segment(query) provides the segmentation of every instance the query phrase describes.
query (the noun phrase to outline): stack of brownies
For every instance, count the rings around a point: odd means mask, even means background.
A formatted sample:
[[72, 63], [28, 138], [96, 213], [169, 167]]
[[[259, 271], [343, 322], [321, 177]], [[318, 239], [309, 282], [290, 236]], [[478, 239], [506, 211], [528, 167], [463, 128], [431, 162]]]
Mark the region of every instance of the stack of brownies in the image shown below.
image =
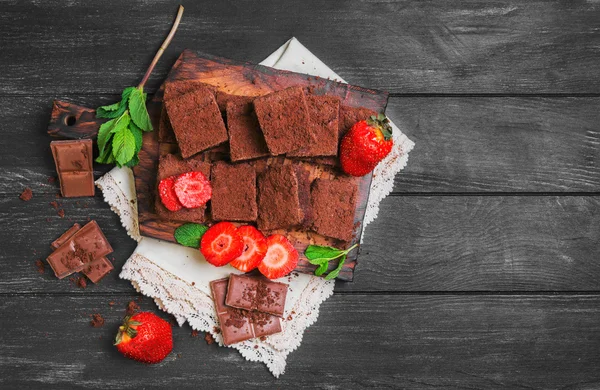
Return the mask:
[[315, 95], [304, 87], [292, 87], [258, 97], [232, 95], [219, 91], [215, 87], [195, 81], [171, 81], [165, 85], [162, 110], [158, 134], [159, 142], [177, 144], [180, 153], [167, 153], [160, 156], [156, 184], [165, 178], [191, 171], [200, 171], [211, 181], [212, 199], [205, 207], [169, 211], [156, 195], [155, 210], [160, 219], [184, 222], [231, 221], [254, 223], [264, 232], [295, 229], [308, 230], [341, 242], [351, 242], [354, 229], [354, 217], [358, 188], [358, 179], [344, 174], [338, 166], [338, 142], [354, 123], [377, 113], [365, 108], [354, 108], [341, 105], [339, 97]]

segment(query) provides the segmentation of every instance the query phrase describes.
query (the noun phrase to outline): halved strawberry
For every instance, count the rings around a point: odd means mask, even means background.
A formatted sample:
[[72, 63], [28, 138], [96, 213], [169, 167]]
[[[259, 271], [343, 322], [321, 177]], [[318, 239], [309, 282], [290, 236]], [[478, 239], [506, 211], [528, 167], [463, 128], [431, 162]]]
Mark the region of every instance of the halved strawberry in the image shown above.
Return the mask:
[[243, 239], [244, 245], [243, 253], [229, 264], [242, 272], [248, 272], [256, 268], [264, 258], [267, 252], [267, 242], [265, 237], [259, 230], [252, 226], [246, 225], [247, 226], [242, 226], [237, 229], [238, 232]]
[[242, 254], [244, 247], [244, 242], [235, 225], [229, 222], [219, 222], [208, 229], [202, 237], [200, 247], [201, 252], [209, 263], [216, 266], [224, 266]]
[[183, 206], [179, 200], [174, 190], [175, 176], [171, 176], [160, 181], [158, 188], [161, 201], [166, 208], [171, 211], [177, 211], [183, 208]]
[[275, 234], [267, 237], [267, 244], [268, 248], [264, 259], [258, 266], [259, 271], [265, 276], [270, 279], [276, 279], [284, 276], [290, 273], [297, 265], [299, 256], [297, 251], [291, 243], [285, 236], [279, 234]]
[[180, 175], [175, 179], [174, 190], [179, 200], [184, 207], [189, 208], [196, 208], [204, 205], [211, 199], [212, 193], [212, 189], [210, 183], [204, 174], [198, 171], [192, 171]]

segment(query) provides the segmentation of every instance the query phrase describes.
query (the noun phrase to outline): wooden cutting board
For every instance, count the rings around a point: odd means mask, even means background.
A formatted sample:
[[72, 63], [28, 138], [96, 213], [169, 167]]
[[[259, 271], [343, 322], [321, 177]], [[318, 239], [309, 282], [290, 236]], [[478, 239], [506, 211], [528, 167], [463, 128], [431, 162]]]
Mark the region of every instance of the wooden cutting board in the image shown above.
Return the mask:
[[[283, 71], [260, 65], [236, 61], [185, 50], [179, 57], [165, 81], [184, 80], [194, 80], [209, 84], [224, 92], [236, 95], [258, 96], [293, 86], [302, 86], [309, 87], [313, 93], [341, 97], [343, 105], [354, 107], [365, 107], [378, 112], [384, 112], [387, 104], [387, 93], [363, 88], [294, 72]], [[135, 183], [138, 201], [138, 213], [141, 235], [174, 242], [173, 232], [182, 222], [166, 221], [159, 218], [154, 211], [154, 199], [156, 192], [156, 177], [158, 161], [160, 154], [173, 149], [173, 145], [158, 143], [158, 131], [144, 134], [142, 150], [139, 155], [140, 164], [134, 168]], [[53, 137], [70, 138], [94, 137], [102, 120], [95, 120], [93, 110], [68, 103], [56, 101], [48, 131]], [[301, 231], [278, 231], [291, 238], [300, 254], [297, 272], [313, 273], [315, 269], [303, 255], [305, 248], [310, 244], [329, 245], [338, 247], [340, 243], [311, 232]], [[352, 245], [359, 241], [362, 231], [362, 222], [364, 218], [372, 175], [368, 175], [360, 179], [358, 197], [355, 216], [355, 230]], [[148, 104], [148, 110], [155, 129], [158, 129], [164, 87], [164, 83]], [[353, 250], [349, 256], [338, 278], [350, 282], [353, 278], [359, 251]], [[310, 164], [305, 164], [312, 178], [321, 177], [328, 174]], [[272, 158], [258, 166], [270, 165], [283, 163], [283, 158]], [[330, 270], [337, 264], [331, 263]]]

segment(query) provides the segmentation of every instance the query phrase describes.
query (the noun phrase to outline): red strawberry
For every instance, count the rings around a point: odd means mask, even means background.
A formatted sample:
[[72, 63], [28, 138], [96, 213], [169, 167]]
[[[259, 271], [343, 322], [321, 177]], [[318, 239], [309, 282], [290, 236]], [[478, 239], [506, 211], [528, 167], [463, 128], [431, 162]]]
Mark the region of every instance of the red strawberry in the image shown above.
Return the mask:
[[174, 190], [175, 176], [172, 176], [167, 178], [160, 181], [158, 188], [161, 201], [166, 208], [171, 211], [177, 211], [183, 208], [183, 206], [177, 197]]
[[297, 251], [291, 243], [285, 236], [279, 234], [275, 234], [267, 237], [267, 252], [263, 260], [258, 266], [259, 271], [265, 276], [270, 279], [276, 279], [284, 276], [290, 273], [297, 265], [299, 256]]
[[252, 226], [246, 225], [247, 226], [242, 226], [237, 229], [238, 233], [242, 237], [244, 244], [244, 248], [242, 254], [231, 262], [230, 265], [243, 272], [248, 272], [256, 268], [264, 258], [267, 252], [267, 242], [265, 237], [259, 230]]
[[224, 266], [241, 255], [244, 249], [244, 242], [235, 225], [229, 222], [219, 222], [208, 229], [202, 237], [201, 241], [200, 250], [208, 262], [215, 266]]
[[119, 329], [115, 344], [117, 348], [124, 356], [137, 361], [150, 364], [159, 363], [171, 352], [173, 346], [171, 325], [153, 313], [149, 312], [141, 312], [131, 316], [125, 317], [123, 324]]
[[342, 140], [340, 148], [340, 159], [343, 171], [354, 176], [363, 176], [372, 171], [378, 163], [390, 153], [393, 145], [392, 130], [388, 120], [382, 113], [376, 117], [372, 116], [367, 120], [360, 121], [354, 124]]
[[180, 175], [175, 179], [174, 190], [179, 200], [184, 207], [189, 208], [196, 208], [205, 205], [212, 196], [212, 189], [210, 183], [206, 177], [202, 172], [192, 171]]

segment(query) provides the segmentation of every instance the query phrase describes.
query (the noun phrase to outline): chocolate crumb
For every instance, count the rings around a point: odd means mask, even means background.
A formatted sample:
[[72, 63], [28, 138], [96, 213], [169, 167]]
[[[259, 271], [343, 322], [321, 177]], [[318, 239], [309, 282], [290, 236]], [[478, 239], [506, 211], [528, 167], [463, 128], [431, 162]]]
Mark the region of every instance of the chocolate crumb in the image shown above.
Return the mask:
[[76, 285], [80, 288], [81, 288], [85, 289], [87, 286], [87, 282], [85, 278], [86, 277], [80, 276], [76, 279]]
[[60, 218], [64, 218], [65, 214], [64, 210], [63, 209], [59, 209], [57, 213]]
[[194, 286], [195, 286], [195, 282], [192, 282], [191, 285]]
[[131, 301], [127, 304], [126, 313], [128, 315], [133, 315], [135, 312], [139, 310], [139, 306], [133, 301]]
[[24, 201], [28, 201], [32, 199], [33, 195], [32, 190], [28, 187], [26, 187], [23, 191], [19, 197], [20, 199]]
[[46, 222], [51, 222], [51, 218], [46, 218]]
[[181, 352], [180, 354], [179, 352], [177, 355], [177, 358], [181, 358], [182, 356]]
[[219, 334], [221, 333], [221, 329], [217, 327], [213, 327], [213, 330], [215, 334]]
[[59, 205], [57, 201], [53, 201], [49, 203], [55, 210], [58, 210], [59, 209]]
[[254, 345], [254, 349], [258, 349], [259, 348], [258, 345]]
[[266, 336], [261, 336], [260, 339], [260, 341], [265, 341], [266, 340]]
[[191, 335], [191, 337], [195, 337], [194, 338], [198, 336], [199, 332], [196, 330], [192, 330]]
[[215, 341], [213, 337], [210, 333], [207, 332], [205, 335], [204, 339], [208, 345], [210, 345], [214, 343]]
[[107, 304], [112, 307], [113, 306], [115, 305], [115, 302], [113, 301], [111, 301]]
[[289, 315], [286, 320], [289, 321], [290, 321], [294, 318], [290, 315]]
[[38, 273], [43, 274], [45, 273], [45, 266], [42, 260], [39, 259], [35, 261], [35, 263]]
[[56, 177], [52, 176], [50, 176], [49, 178], [48, 176], [47, 182], [51, 184], [55, 182], [56, 181]]
[[103, 317], [99, 314], [97, 313], [91, 315], [92, 319], [90, 323], [92, 327], [97, 328], [101, 327], [104, 325], [105, 321]]

